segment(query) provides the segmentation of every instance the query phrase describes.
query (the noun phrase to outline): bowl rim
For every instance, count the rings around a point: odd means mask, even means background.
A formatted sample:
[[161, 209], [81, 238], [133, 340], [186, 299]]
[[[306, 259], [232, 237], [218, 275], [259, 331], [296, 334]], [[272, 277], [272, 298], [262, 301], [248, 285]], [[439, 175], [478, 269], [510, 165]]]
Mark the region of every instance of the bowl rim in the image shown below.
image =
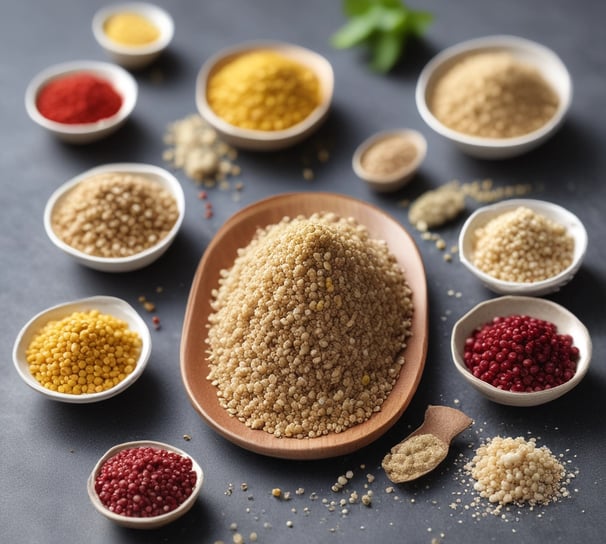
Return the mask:
[[[591, 362], [592, 352], [592, 343], [590, 334], [586, 326], [570, 310], [551, 300], [531, 296], [513, 295], [506, 295], [480, 302], [465, 313], [454, 324], [451, 334], [451, 356], [455, 367], [459, 372], [474, 388], [493, 401], [512, 406], [534, 406], [557, 399], [578, 385], [587, 373]], [[515, 392], [499, 389], [472, 375], [466, 366], [462, 358], [461, 350], [467, 337], [482, 324], [489, 322], [491, 318], [479, 319], [485, 313], [493, 317], [514, 315], [516, 313], [527, 315], [554, 322], [553, 316], [561, 316], [574, 324], [577, 335], [573, 337], [581, 352], [574, 376], [568, 381], [550, 389], [533, 392]], [[558, 334], [572, 334], [569, 332], [560, 330], [558, 325]]]
[[[94, 15], [92, 21], [92, 31], [98, 43], [107, 50], [126, 56], [134, 57], [156, 53], [166, 48], [172, 40], [174, 35], [174, 21], [170, 13], [163, 8], [154, 4], [143, 2], [123, 2], [102, 7]], [[109, 38], [103, 29], [105, 23], [110, 16], [127, 11], [149, 18], [158, 29], [160, 33], [158, 39], [148, 44], [138, 45], [122, 45]]]
[[[323, 120], [329, 111], [334, 91], [334, 72], [331, 64], [324, 56], [310, 49], [298, 45], [276, 40], [253, 40], [243, 42], [220, 50], [206, 60], [199, 71], [196, 80], [195, 98], [197, 107], [203, 118], [222, 133], [234, 138], [252, 140], [267, 143], [290, 139], [308, 130]], [[237, 57], [256, 50], [269, 50], [276, 51], [290, 58], [294, 58], [313, 70], [317, 75], [321, 70], [325, 77], [318, 77], [322, 96], [320, 104], [304, 119], [292, 126], [282, 130], [269, 131], [241, 128], [227, 122], [216, 114], [208, 104], [206, 91], [209, 78], [218, 67]], [[313, 64], [304, 60], [313, 58]]]
[[[158, 527], [176, 519], [188, 512], [196, 501], [202, 487], [204, 478], [204, 472], [194, 457], [183, 450], [170, 444], [152, 440], [136, 440], [116, 444], [106, 451], [98, 460], [90, 473], [86, 484], [89, 497], [94, 507], [104, 516], [121, 525], [133, 528], [143, 528], [147, 526]], [[95, 489], [95, 480], [102, 466], [107, 460], [123, 450], [137, 447], [152, 447], [158, 449], [163, 449], [177, 454], [192, 461], [192, 469], [197, 474], [196, 483], [189, 497], [175, 509], [167, 513], [145, 518], [125, 516], [112, 512], [103, 505]]]
[[[104, 131], [124, 121], [133, 111], [137, 100], [138, 90], [137, 82], [131, 74], [121, 67], [108, 62], [84, 60], [75, 60], [52, 65], [44, 69], [32, 78], [25, 91], [25, 108], [30, 118], [39, 125], [53, 132], [69, 135], [86, 135]], [[51, 120], [42, 115], [38, 109], [36, 103], [38, 94], [43, 87], [51, 81], [77, 73], [91, 73], [109, 82], [120, 94], [122, 98], [122, 104], [119, 110], [113, 116], [91, 123], [68, 124]]]
[[[79, 260], [111, 267], [142, 261], [151, 255], [167, 247], [172, 243], [183, 223], [185, 212], [185, 196], [181, 185], [175, 176], [165, 169], [154, 165], [143, 163], [109, 163], [86, 170], [61, 185], [51, 194], [44, 208], [43, 221], [46, 233], [55, 246], [71, 256]], [[176, 201], [179, 213], [177, 220], [167, 235], [156, 244], [136, 254], [124, 257], [103, 257], [87, 254], [71, 246], [62, 240], [54, 231], [52, 227], [52, 213], [55, 207], [62, 197], [84, 180], [97, 174], [120, 172], [154, 176], [163, 180], [162, 185], [169, 189]]]
[[[499, 288], [501, 292], [514, 291], [521, 294], [541, 291], [562, 283], [574, 273], [580, 267], [586, 253], [588, 242], [587, 232], [582, 222], [575, 214], [558, 204], [543, 200], [536, 199], [514, 198], [483, 206], [474, 211], [465, 221], [460, 231], [458, 239], [459, 257], [460, 262], [486, 285], [491, 285]], [[514, 210], [522, 206], [530, 208], [534, 211], [550, 217], [557, 216], [556, 222], [565, 226], [568, 232], [574, 239], [573, 261], [570, 265], [555, 276], [531, 283], [506, 281], [498, 279], [482, 271], [473, 264], [469, 249], [472, 242], [472, 227], [485, 224], [493, 218], [503, 213]]]
[[[361, 179], [379, 187], [393, 183], [406, 178], [414, 173], [420, 166], [426, 157], [427, 149], [427, 141], [423, 134], [417, 130], [406, 128], [395, 128], [383, 130], [376, 132], [365, 139], [357, 146], [352, 157], [352, 167], [357, 176]], [[390, 174], [380, 175], [374, 175], [365, 170], [362, 166], [361, 161], [362, 157], [371, 146], [376, 143], [392, 136], [402, 136], [412, 141], [417, 151], [417, 155], [412, 162], [399, 170]]]
[[[13, 364], [21, 378], [28, 386], [52, 400], [75, 404], [82, 404], [98, 402], [114, 397], [128, 388], [142, 375], [150, 358], [152, 347], [151, 335], [148, 327], [138, 312], [125, 300], [112, 296], [93, 296], [56, 304], [40, 311], [28, 320], [18, 333], [13, 348]], [[84, 393], [79, 395], [56, 392], [42, 386], [29, 372], [28, 364], [25, 358], [25, 352], [32, 339], [43, 326], [52, 320], [60, 319], [77, 311], [95, 310], [111, 315], [127, 322], [129, 329], [134, 330], [139, 334], [142, 342], [141, 352], [133, 371], [120, 382], [110, 389], [96, 393]]]
[[[436, 55], [424, 66], [419, 76], [415, 90], [415, 99], [419, 113], [425, 122], [436, 132], [451, 140], [467, 146], [492, 149], [504, 149], [520, 147], [524, 147], [546, 136], [561, 124], [572, 102], [573, 86], [570, 74], [562, 59], [551, 49], [544, 45], [529, 39], [513, 35], [499, 34], [475, 38], [457, 43], [443, 50]], [[454, 62], [455, 60], [482, 50], [523, 50], [548, 59], [555, 66], [559, 69], [564, 85], [564, 92], [552, 85], [560, 100], [557, 111], [549, 121], [534, 131], [523, 135], [507, 138], [489, 138], [470, 135], [449, 128], [436, 118], [427, 105], [427, 93], [438, 69], [445, 64]], [[533, 62], [533, 66], [540, 68], [540, 64]]]

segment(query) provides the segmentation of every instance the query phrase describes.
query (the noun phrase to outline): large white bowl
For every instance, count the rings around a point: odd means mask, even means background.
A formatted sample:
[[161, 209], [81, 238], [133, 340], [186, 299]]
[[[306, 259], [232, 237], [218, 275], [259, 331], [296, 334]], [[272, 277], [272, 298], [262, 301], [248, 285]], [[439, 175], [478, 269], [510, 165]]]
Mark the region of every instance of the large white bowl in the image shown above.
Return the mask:
[[[52, 400], [77, 404], [91, 403], [106, 400], [122, 392], [132, 385], [142, 374], [146, 366], [151, 353], [151, 336], [147, 326], [136, 310], [125, 301], [115, 297], [103, 296], [94, 296], [56, 305], [39, 313], [26, 323], [17, 336], [13, 350], [13, 363], [20, 376], [28, 386]], [[75, 312], [82, 312], [96, 310], [102, 313], [111, 315], [126, 322], [130, 330], [137, 332], [142, 341], [142, 348], [134, 370], [126, 378], [110, 389], [97, 393], [77, 394], [68, 394], [53, 391], [42, 386], [31, 374], [26, 356], [27, 349], [34, 338], [49, 321], [60, 320]]]
[[[322, 56], [308, 49], [295, 45], [279, 42], [248, 42], [221, 50], [206, 61], [199, 72], [196, 83], [196, 105], [201, 115], [217, 132], [225, 142], [239, 148], [260, 151], [268, 151], [286, 148], [300, 142], [317, 130], [328, 114], [332, 99], [334, 87], [334, 75], [331, 64]], [[237, 57], [256, 50], [270, 50], [292, 59], [310, 68], [319, 79], [321, 92], [321, 102], [309, 116], [300, 122], [284, 130], [269, 131], [246, 129], [230, 124], [214, 113], [207, 101], [207, 83], [214, 73], [220, 68]]]
[[[153, 4], [141, 2], [129, 2], [111, 5], [98, 10], [92, 19], [92, 28], [93, 34], [99, 45], [103, 48], [113, 61], [128, 69], [141, 69], [152, 63], [168, 46], [172, 40], [174, 33], [174, 21], [168, 12]], [[151, 43], [137, 46], [119, 44], [109, 38], [104, 29], [105, 22], [113, 15], [126, 12], [138, 14], [144, 17], [157, 27], [159, 31], [159, 38]]]
[[[421, 116], [430, 128], [454, 144], [462, 151], [469, 155], [485, 159], [502, 159], [517, 156], [527, 152], [542, 144], [556, 132], [561, 125], [570, 106], [572, 98], [572, 84], [569, 72], [563, 62], [553, 51], [542, 45], [520, 37], [505, 35], [498, 35], [479, 38], [463, 42], [448, 48], [436, 55], [423, 69], [418, 80], [415, 93], [416, 105]], [[558, 95], [560, 102], [555, 115], [542, 127], [528, 134], [511, 138], [485, 138], [464, 134], [447, 127], [436, 118], [429, 108], [428, 100], [438, 79], [453, 65], [471, 53], [498, 51], [508, 52], [515, 58], [536, 67]]]
[[[90, 500], [97, 511], [115, 523], [123, 527], [139, 529], [154, 529], [168, 524], [181, 517], [192, 508], [196, 501], [203, 484], [203, 471], [195, 459], [182, 450], [171, 445], [160, 442], [143, 440], [121, 443], [111, 448], [98, 460], [87, 481], [87, 489]], [[151, 447], [170, 451], [192, 460], [192, 468], [197, 475], [196, 484], [191, 494], [180, 506], [168, 513], [146, 518], [129, 517], [117, 514], [105, 507], [95, 490], [95, 480], [104, 463], [110, 458], [126, 448]]]
[[[563, 307], [551, 301], [539, 298], [518, 296], [505, 296], [480, 303], [458, 320], [453, 327], [451, 339], [451, 352], [455, 367], [470, 385], [491, 401], [505, 405], [525, 407], [539, 405], [555, 400], [576, 387], [587, 373], [592, 355], [592, 343], [588, 330], [573, 314]], [[463, 360], [465, 341], [475, 330], [498, 316], [505, 317], [513, 315], [527, 315], [554, 323], [557, 327], [558, 333], [572, 336], [574, 344], [579, 350], [580, 354], [575, 375], [568, 382], [546, 390], [528, 393], [501, 390], [475, 377], [468, 369]]]
[[[83, 60], [63, 63], [52, 66], [42, 71], [34, 77], [26, 88], [25, 97], [25, 107], [30, 118], [41, 127], [66, 142], [74, 144], [83, 144], [97, 141], [110, 135], [124, 124], [134, 109], [137, 100], [138, 88], [135, 80], [127, 71], [120, 67], [110, 63]], [[74, 124], [62, 123], [50, 120], [41, 114], [37, 107], [37, 98], [40, 90], [52, 80], [78, 73], [89, 73], [109, 82], [122, 97], [123, 101], [120, 109], [116, 114], [108, 118], [92, 123]]]
[[[174, 241], [183, 221], [185, 210], [185, 200], [182, 188], [178, 180], [165, 169], [152, 165], [136, 163], [114, 163], [93, 168], [77, 176], [64, 184], [53, 193], [47, 202], [44, 212], [44, 226], [47, 234], [53, 244], [84, 266], [106, 272], [126, 272], [136, 270], [147, 266], [162, 256]], [[153, 246], [131, 256], [110, 258], [91, 255], [85, 253], [71, 246], [65, 242], [53, 231], [51, 218], [54, 209], [65, 195], [80, 182], [95, 175], [109, 172], [122, 172], [142, 175], [156, 182], [171, 192], [176, 201], [179, 212], [179, 216], [168, 235]]]
[[[488, 289], [500, 294], [514, 294], [540, 296], [557, 291], [570, 281], [581, 267], [587, 249], [588, 239], [586, 230], [579, 218], [559, 205], [544, 201], [532, 199], [512, 199], [479, 208], [466, 220], [460, 232], [459, 239], [459, 257], [462, 264], [472, 272]], [[473, 263], [474, 237], [475, 230], [485, 225], [493, 219], [505, 213], [515, 210], [521, 206], [526, 207], [558, 224], [565, 226], [569, 234], [574, 240], [573, 258], [571, 265], [558, 274], [545, 280], [527, 283], [503, 281], [495, 278], [477, 268]]]

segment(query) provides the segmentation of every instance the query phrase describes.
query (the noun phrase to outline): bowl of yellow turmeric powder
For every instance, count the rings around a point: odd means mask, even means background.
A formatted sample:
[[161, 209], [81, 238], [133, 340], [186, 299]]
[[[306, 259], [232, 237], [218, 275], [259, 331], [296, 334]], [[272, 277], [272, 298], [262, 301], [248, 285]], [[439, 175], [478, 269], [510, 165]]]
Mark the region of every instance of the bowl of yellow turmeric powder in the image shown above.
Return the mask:
[[98, 402], [113, 397], [128, 388], [142, 375], [151, 354], [151, 339], [149, 328], [135, 309], [124, 300], [110, 296], [95, 296], [55, 305], [40, 312], [28, 321], [18, 334], [13, 349], [13, 362], [18, 373], [29, 387], [55, 401], [78, 404]]
[[98, 43], [115, 62], [128, 69], [140, 69], [149, 65], [167, 48], [173, 37], [174, 31], [174, 23], [170, 14], [163, 9], [152, 4], [139, 2], [132, 2], [108, 6], [97, 11], [93, 18], [92, 25], [93, 34]]
[[260, 151], [270, 151], [291, 146], [302, 141], [318, 128], [329, 112], [334, 86], [334, 75], [331, 65], [323, 56], [300, 46], [278, 42], [249, 42], [221, 50], [203, 64], [196, 81], [196, 103], [201, 116], [216, 130], [223, 140], [235, 147]]

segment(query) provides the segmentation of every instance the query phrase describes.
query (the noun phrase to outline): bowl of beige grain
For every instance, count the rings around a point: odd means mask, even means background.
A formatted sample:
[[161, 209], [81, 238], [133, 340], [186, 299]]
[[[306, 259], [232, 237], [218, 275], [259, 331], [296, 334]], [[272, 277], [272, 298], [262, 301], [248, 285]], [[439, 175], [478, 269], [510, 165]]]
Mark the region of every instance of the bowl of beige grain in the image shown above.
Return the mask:
[[572, 97], [572, 83], [568, 70], [556, 53], [541, 44], [515, 36], [504, 35], [478, 38], [460, 43], [444, 50], [433, 58], [423, 69], [417, 82], [415, 97], [419, 113], [429, 127], [455, 145], [466, 154], [485, 159], [503, 159], [517, 156], [532, 150], [545, 142], [560, 128], [569, 109]]
[[82, 265], [105, 272], [126, 272], [143, 268], [160, 258], [169, 248], [176, 237], [184, 218], [185, 204], [183, 191], [177, 179], [167, 171], [153, 165], [134, 163], [116, 163], [96, 167], [77, 176], [59, 187], [48, 200], [44, 212], [44, 226], [47, 234], [53, 244]]
[[490, 290], [497, 293], [513, 295], [540, 296], [557, 291], [570, 282], [580, 268], [587, 249], [588, 239], [585, 227], [577, 216], [555, 203], [533, 199], [510, 199], [479, 208], [466, 220], [459, 234], [459, 256], [462, 264]]

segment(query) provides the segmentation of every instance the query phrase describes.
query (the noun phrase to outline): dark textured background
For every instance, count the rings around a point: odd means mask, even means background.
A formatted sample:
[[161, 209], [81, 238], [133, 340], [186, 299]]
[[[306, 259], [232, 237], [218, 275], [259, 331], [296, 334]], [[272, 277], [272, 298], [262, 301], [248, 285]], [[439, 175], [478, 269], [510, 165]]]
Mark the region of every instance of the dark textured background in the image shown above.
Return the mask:
[[[258, 542], [499, 542], [601, 542], [606, 529], [602, 488], [605, 478], [603, 408], [606, 389], [604, 310], [606, 304], [604, 235], [606, 114], [604, 104], [606, 77], [603, 31], [606, 7], [599, 1], [548, 0], [496, 2], [476, 0], [414, 2], [437, 16], [423, 43], [411, 45], [406, 61], [387, 77], [371, 73], [360, 50], [335, 51], [328, 38], [344, 21], [339, 2], [316, 0], [301, 2], [268, 0], [160, 1], [175, 18], [176, 34], [169, 51], [151, 70], [136, 74], [140, 97], [131, 121], [110, 139], [82, 148], [58, 143], [27, 118], [22, 101], [27, 82], [40, 70], [53, 63], [79, 59], [107, 60], [91, 35], [91, 18], [102, 2], [20, 0], [4, 7], [0, 20], [1, 170], [2, 182], [0, 308], [1, 379], [0, 384], [0, 541], [8, 543], [143, 543], [232, 541], [232, 522], [248, 541], [250, 532], [258, 532]], [[191, 407], [178, 372], [180, 335], [189, 287], [199, 259], [219, 226], [240, 207], [277, 192], [326, 190], [345, 193], [381, 206], [411, 231], [423, 255], [429, 288], [430, 338], [426, 368], [418, 392], [400, 421], [374, 444], [354, 454], [326, 461], [299, 462], [270, 459], [237, 448], [210, 430]], [[336, 81], [334, 106], [325, 127], [308, 143], [279, 154], [240, 153], [244, 190], [238, 203], [230, 191], [210, 191], [215, 217], [204, 220], [204, 205], [193, 182], [177, 171], [186, 195], [187, 216], [175, 244], [160, 261], [141, 271], [116, 276], [81, 268], [51, 245], [42, 228], [42, 213], [47, 198], [58, 185], [87, 169], [106, 162], [146, 162], [162, 166], [163, 136], [167, 123], [194, 112], [194, 81], [201, 63], [218, 49], [248, 39], [278, 39], [307, 46], [327, 56], [334, 66]], [[450, 331], [455, 320], [475, 304], [494, 295], [480, 286], [458, 262], [444, 263], [443, 254], [412, 230], [398, 202], [455, 178], [464, 182], [491, 177], [497, 186], [530, 182], [536, 189], [531, 196], [562, 204], [581, 217], [589, 233], [589, 250], [582, 271], [563, 291], [550, 297], [573, 311], [588, 326], [594, 341], [593, 365], [582, 384], [568, 396], [541, 408], [517, 409], [489, 403], [469, 388], [453, 369], [449, 352]], [[465, 39], [507, 32], [536, 40], [554, 49], [568, 66], [574, 82], [573, 104], [566, 124], [553, 140], [531, 154], [502, 163], [468, 159], [427, 129], [414, 106], [414, 88], [420, 68], [439, 50]], [[139, 295], [156, 302], [163, 329], [153, 332], [153, 354], [144, 376], [122, 396], [92, 406], [52, 403], [23, 385], [11, 363], [12, 344], [20, 328], [34, 313], [60, 302], [97, 294], [118, 295], [138, 308]], [[185, 449], [200, 462], [206, 474], [203, 491], [192, 512], [174, 525], [154, 532], [123, 531], [100, 516], [88, 501], [84, 482], [98, 457], [115, 443], [141, 438], [165, 441]], [[535, 510], [513, 508], [503, 518], [481, 514], [462, 480], [458, 469], [482, 438], [498, 435], [534, 437], [567, 460], [571, 471], [579, 469], [568, 500]], [[379, 462], [387, 450], [421, 422], [427, 404], [456, 405], [476, 420], [475, 426], [457, 439], [446, 462], [429, 477], [390, 492]], [[386, 196], [373, 195], [354, 175], [349, 162], [355, 146], [373, 132], [392, 127], [419, 128], [428, 138], [429, 152], [421, 174], [402, 193]], [[350, 469], [356, 474], [347, 489], [363, 493], [367, 472], [375, 475], [373, 507], [354, 504], [346, 516], [322, 503], [350, 496], [333, 494], [329, 489], [339, 475]], [[328, 144], [332, 155], [327, 164], [312, 163], [315, 180], [303, 180], [304, 159], [317, 141]], [[449, 246], [454, 244], [464, 217], [441, 232]], [[274, 486], [293, 492], [292, 501], [276, 501], [269, 493]], [[159, 84], [151, 73], [164, 75]], [[457, 510], [448, 506], [459, 498]], [[305, 495], [293, 494], [301, 486]]]

